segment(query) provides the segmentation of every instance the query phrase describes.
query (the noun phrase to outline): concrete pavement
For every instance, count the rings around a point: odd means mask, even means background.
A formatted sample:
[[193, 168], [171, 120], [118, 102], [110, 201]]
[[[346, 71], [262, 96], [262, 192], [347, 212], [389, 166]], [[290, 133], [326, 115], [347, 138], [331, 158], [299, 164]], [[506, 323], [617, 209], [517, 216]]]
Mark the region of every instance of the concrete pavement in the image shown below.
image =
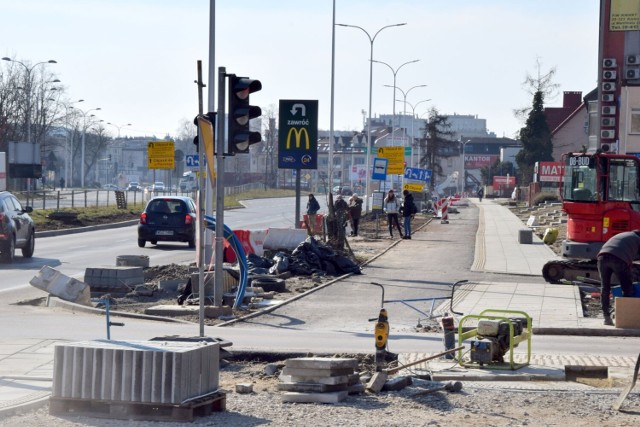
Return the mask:
[[[619, 330], [602, 326], [602, 319], [583, 318], [579, 291], [576, 287], [548, 284], [532, 286], [526, 283], [526, 276], [540, 276], [543, 264], [556, 255], [534, 235], [532, 244], [519, 244], [518, 231], [526, 227], [508, 208], [486, 198], [482, 203], [473, 202], [481, 211], [476, 239], [475, 254], [472, 270], [513, 275], [515, 281], [503, 283], [476, 282], [465, 285], [456, 294], [454, 304], [456, 310], [465, 313], [478, 313], [484, 310], [498, 307], [502, 309], [524, 311], [533, 318], [534, 333], [613, 335], [638, 336], [640, 331]], [[32, 310], [12, 307], [6, 318], [0, 316], [3, 321], [3, 328], [25, 329], [20, 334], [21, 338], [16, 338], [16, 334], [4, 334], [0, 339], [0, 418], [15, 410], [44, 403], [50, 394], [53, 368], [53, 348], [57, 342], [86, 340], [89, 335], [95, 337], [97, 328], [104, 328], [104, 318], [90, 314], [61, 312], [47, 313], [35, 321], [31, 316]], [[565, 364], [586, 364], [628, 368], [633, 366], [634, 358], [613, 356], [596, 358], [556, 356], [552, 359], [538, 358], [533, 362], [549, 366], [561, 366]], [[144, 321], [133, 322], [127, 329], [128, 339], [143, 339], [153, 336], [153, 322]], [[337, 339], [328, 332], [317, 332], [318, 342], [322, 351], [332, 350], [328, 343], [346, 343], [345, 338]], [[173, 331], [177, 334], [198, 334], [195, 326], [185, 333], [185, 324], [177, 324], [162, 328], [164, 332]], [[260, 350], [251, 345], [252, 340], [239, 338], [234, 344], [234, 348]], [[292, 331], [282, 330], [283, 342], [295, 343], [287, 337]], [[419, 357], [415, 354], [406, 356], [408, 361]], [[403, 350], [394, 344], [394, 352]], [[27, 330], [24, 325], [36, 330]], [[305, 351], [315, 351], [312, 347]]]

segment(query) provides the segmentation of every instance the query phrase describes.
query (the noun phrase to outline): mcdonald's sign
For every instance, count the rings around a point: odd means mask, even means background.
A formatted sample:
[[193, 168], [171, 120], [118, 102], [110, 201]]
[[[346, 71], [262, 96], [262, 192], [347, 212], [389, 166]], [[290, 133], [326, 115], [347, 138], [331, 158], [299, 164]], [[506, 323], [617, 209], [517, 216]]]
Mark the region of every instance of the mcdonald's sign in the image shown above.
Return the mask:
[[282, 169], [317, 169], [317, 142], [318, 128], [317, 124], [318, 110], [318, 100], [279, 100], [279, 142], [278, 167]]

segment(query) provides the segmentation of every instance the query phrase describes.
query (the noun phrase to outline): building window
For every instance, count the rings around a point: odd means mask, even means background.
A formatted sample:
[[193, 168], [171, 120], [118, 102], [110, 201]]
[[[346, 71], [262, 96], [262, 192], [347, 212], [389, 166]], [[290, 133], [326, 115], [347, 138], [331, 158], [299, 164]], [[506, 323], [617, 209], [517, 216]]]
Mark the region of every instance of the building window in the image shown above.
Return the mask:
[[640, 134], [640, 109], [635, 108], [631, 110], [630, 117], [631, 115], [630, 122], [630, 128], [629, 133], [632, 134]]

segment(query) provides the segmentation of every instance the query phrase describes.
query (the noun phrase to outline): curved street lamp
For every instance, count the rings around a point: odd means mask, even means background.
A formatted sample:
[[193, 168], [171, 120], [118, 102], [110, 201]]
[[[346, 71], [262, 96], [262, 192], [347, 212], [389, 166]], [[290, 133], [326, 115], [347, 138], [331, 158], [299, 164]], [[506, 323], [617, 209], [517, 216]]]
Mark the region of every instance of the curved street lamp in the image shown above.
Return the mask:
[[370, 157], [372, 149], [371, 132], [371, 123], [372, 119], [371, 115], [372, 105], [372, 87], [373, 53], [373, 44], [378, 34], [385, 29], [393, 27], [403, 26], [407, 23], [402, 23], [398, 24], [393, 24], [382, 27], [375, 33], [373, 37], [363, 28], [359, 26], [346, 24], [335, 24], [339, 26], [359, 29], [364, 32], [370, 41], [370, 55], [369, 90], [369, 109], [368, 114], [367, 137], [366, 168], [366, 194], [365, 212], [369, 212], [370, 182]]
[[114, 126], [113, 127], [117, 128], [118, 132], [118, 139], [120, 139], [120, 134], [121, 128], [127, 127], [128, 126], [132, 126], [131, 122], [123, 125], [117, 125], [113, 123], [109, 122], [105, 123], [108, 125]]
[[[412, 147], [414, 138], [415, 140], [414, 132], [415, 110], [419, 104], [426, 102], [431, 101], [431, 99], [427, 99], [419, 101], [415, 104], [412, 104], [406, 101], [406, 95], [404, 100], [395, 100], [398, 102], [405, 102], [405, 109], [407, 104], [411, 107], [412, 111], [412, 116], [411, 125], [412, 129], [411, 131], [411, 135]], [[420, 145], [418, 145], [418, 163], [421, 155], [420, 149]], [[413, 167], [413, 149], [410, 162], [410, 166]]]

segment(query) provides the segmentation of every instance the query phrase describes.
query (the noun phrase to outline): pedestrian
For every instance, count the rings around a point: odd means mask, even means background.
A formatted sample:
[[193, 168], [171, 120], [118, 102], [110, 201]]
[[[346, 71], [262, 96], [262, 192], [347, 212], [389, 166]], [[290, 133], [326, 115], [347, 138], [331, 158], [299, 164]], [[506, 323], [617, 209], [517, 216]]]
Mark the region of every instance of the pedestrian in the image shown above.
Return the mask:
[[393, 238], [393, 226], [395, 225], [399, 233], [401, 238], [403, 238], [403, 234], [398, 220], [398, 214], [400, 206], [398, 199], [395, 196], [393, 189], [388, 191], [388, 192], [383, 202], [383, 208], [387, 215], [388, 225], [389, 230], [391, 238]]
[[403, 218], [404, 234], [403, 239], [411, 239], [411, 221], [414, 217], [417, 212], [417, 208], [415, 204], [413, 196], [408, 190], [403, 190], [403, 197], [404, 197], [401, 209], [402, 214]]
[[632, 268], [633, 260], [640, 260], [640, 229], [631, 231], [620, 233], [610, 238], [602, 247], [597, 256], [597, 265], [602, 287], [601, 292], [601, 307], [603, 312], [605, 325], [613, 325], [610, 306], [611, 278], [614, 273], [619, 281], [622, 291], [624, 297], [634, 297], [634, 288], [632, 280]]
[[64, 189], [65, 183], [64, 177], [61, 177], [59, 182], [60, 184], [60, 188], [61, 190]]
[[360, 218], [361, 217], [363, 200], [355, 193], [349, 198], [348, 206], [349, 204], [349, 215], [351, 220], [352, 230], [351, 236], [358, 236], [358, 229]]
[[315, 197], [311, 192], [308, 196], [308, 201], [306, 211], [309, 223], [309, 230], [312, 235], [316, 233], [316, 229], [317, 213], [319, 211], [320, 207], [319, 203]]
[[482, 187], [477, 191], [477, 195], [480, 203], [481, 201], [482, 203], [482, 199], [484, 195], [484, 189]]
[[338, 238], [343, 238], [345, 235], [345, 228], [348, 220], [349, 212], [349, 207], [347, 203], [343, 198], [342, 195], [338, 195], [334, 204], [334, 210], [335, 214], [338, 233]]

